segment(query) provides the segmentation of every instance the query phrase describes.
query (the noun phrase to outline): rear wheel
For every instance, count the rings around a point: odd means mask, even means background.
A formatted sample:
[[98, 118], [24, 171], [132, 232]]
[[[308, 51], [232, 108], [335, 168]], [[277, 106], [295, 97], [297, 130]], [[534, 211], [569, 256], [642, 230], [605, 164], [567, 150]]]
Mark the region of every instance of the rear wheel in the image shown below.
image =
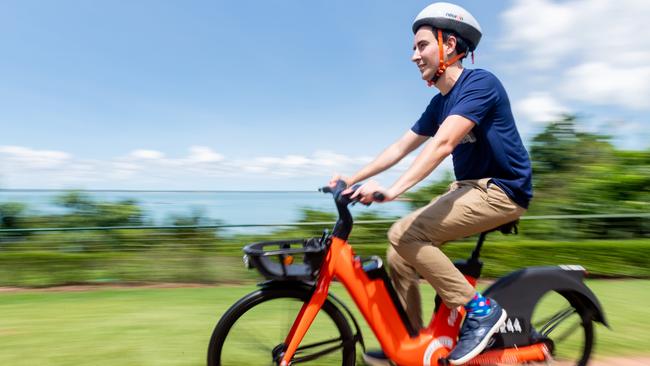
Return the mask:
[[558, 366], [586, 366], [590, 357], [594, 344], [593, 312], [582, 303], [577, 295], [573, 293], [548, 292], [538, 303], [534, 311], [531, 324], [536, 332], [535, 336], [549, 343], [550, 348], [553, 358], [552, 364]]
[[[261, 289], [250, 294], [240, 300], [227, 311], [216, 326], [209, 344], [208, 357], [208, 366], [255, 365], [276, 365], [285, 347], [283, 342], [303, 304], [309, 300], [310, 292], [300, 289]], [[355, 339], [344, 315], [330, 301], [326, 301], [301, 343], [291, 363], [304, 363], [310, 365], [342, 365], [346, 366], [355, 364]]]

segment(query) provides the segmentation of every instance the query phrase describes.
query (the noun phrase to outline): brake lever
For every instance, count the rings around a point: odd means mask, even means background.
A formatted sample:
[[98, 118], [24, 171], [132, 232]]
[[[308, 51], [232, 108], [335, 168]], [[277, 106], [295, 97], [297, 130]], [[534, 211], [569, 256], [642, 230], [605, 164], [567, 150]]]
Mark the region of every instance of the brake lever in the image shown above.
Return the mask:
[[[354, 206], [358, 203], [361, 204], [365, 206], [370, 206], [371, 203], [364, 203], [360, 201], [358, 197], [351, 200], [350, 206]], [[361, 184], [356, 184], [349, 188], [352, 191], [348, 194], [346, 194], [346, 196], [350, 196], [356, 192], [361, 186]]]
[[372, 204], [370, 203], [366, 203], [362, 202], [359, 200], [356, 199], [352, 201], [350, 205], [353, 206], [355, 206], [357, 204], [361, 204], [365, 206], [369, 206]]

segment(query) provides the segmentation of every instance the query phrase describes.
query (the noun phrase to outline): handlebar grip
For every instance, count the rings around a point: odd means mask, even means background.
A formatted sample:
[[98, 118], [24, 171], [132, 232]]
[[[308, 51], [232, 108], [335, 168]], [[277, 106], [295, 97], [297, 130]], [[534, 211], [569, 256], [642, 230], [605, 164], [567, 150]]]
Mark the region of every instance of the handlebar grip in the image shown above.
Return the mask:
[[374, 192], [373, 194], [373, 198], [375, 201], [382, 202], [385, 200], [385, 195], [383, 193], [379, 192]]

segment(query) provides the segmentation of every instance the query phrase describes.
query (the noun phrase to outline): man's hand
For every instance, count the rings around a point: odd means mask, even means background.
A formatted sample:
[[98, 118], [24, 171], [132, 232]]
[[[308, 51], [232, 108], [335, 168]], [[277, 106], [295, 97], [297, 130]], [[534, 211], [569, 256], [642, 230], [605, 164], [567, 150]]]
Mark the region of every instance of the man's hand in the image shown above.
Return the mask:
[[[373, 202], [386, 202], [390, 201], [394, 199], [394, 197], [388, 195], [387, 191], [382, 187], [374, 180], [370, 180], [363, 184], [352, 194], [351, 198], [359, 198], [360, 203], [369, 204]], [[375, 201], [373, 194], [378, 192], [384, 194], [384, 201]]]
[[348, 185], [348, 179], [345, 177], [344, 177], [337, 173], [335, 173], [330, 180], [328, 184], [330, 187], [334, 188], [336, 185], [337, 181], [342, 180]]
[[334, 188], [339, 180], [345, 181], [347, 188], [341, 193], [345, 195], [352, 193], [351, 187], [352, 183], [348, 177], [341, 176], [340, 174], [336, 173], [335, 173], [328, 183], [329, 187]]

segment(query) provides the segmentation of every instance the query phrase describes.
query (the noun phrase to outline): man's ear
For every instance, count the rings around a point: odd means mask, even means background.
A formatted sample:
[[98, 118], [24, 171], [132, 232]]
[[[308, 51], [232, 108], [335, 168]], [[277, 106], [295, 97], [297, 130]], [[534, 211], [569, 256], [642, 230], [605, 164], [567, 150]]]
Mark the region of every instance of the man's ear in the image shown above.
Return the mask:
[[447, 56], [449, 56], [456, 52], [457, 38], [453, 35], [449, 35], [449, 36], [446, 42], [445, 43], [447, 47], [446, 52]]

